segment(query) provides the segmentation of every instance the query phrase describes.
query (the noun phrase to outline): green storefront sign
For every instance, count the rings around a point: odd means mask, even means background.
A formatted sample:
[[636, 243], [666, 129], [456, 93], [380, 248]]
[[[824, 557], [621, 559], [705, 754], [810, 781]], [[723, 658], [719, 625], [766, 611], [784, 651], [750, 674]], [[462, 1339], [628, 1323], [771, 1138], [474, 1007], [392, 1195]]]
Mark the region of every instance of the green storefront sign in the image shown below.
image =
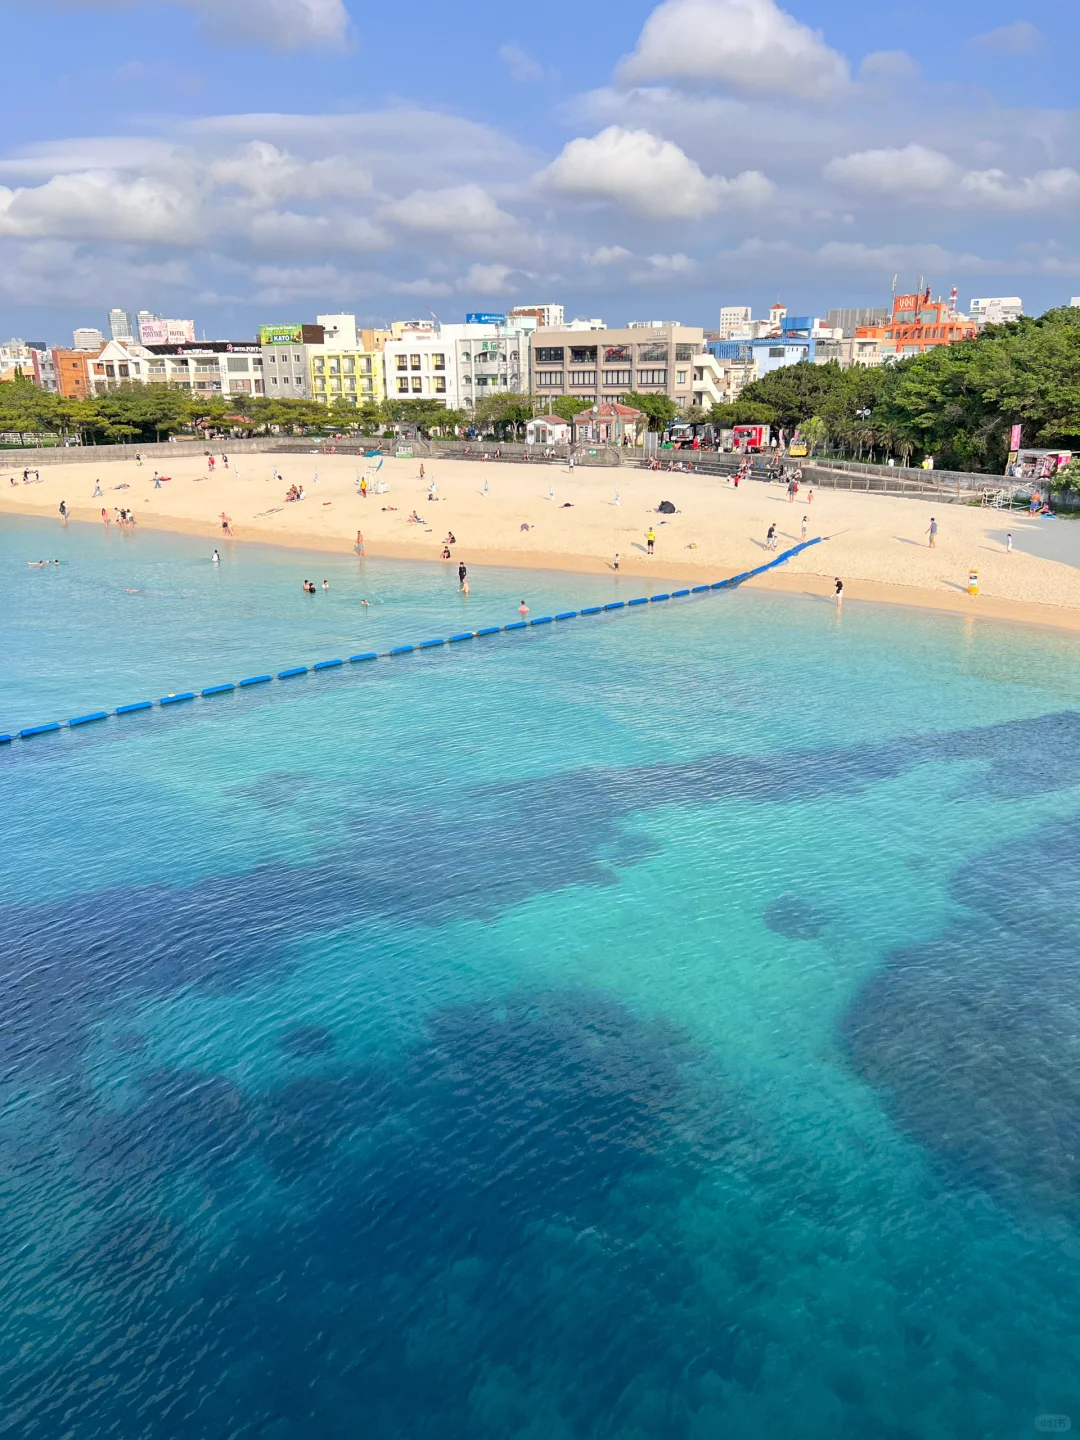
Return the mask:
[[261, 326], [259, 332], [261, 345], [289, 345], [302, 343], [302, 326], [298, 325]]

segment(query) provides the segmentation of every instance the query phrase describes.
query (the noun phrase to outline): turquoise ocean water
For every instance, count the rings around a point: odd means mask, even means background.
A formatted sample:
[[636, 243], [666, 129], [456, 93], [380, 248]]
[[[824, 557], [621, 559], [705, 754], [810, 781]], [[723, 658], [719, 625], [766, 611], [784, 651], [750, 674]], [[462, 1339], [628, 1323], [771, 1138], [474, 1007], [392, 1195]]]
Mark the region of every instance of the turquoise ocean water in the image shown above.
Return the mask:
[[[1042, 1415], [1080, 1415], [1080, 766], [1080, 652], [1070, 638], [903, 611], [735, 591], [460, 645], [27, 741], [0, 749], [0, 1216], [0, 1435], [27, 1440], [501, 1439], [734, 1440], [766, 1434], [892, 1440], [1030, 1436]], [[510, 619], [523, 597], [537, 614], [641, 592], [641, 581], [474, 569], [466, 600], [451, 569], [230, 549], [216, 570], [202, 541], [7, 520], [0, 535], [0, 730]], [[332, 590], [303, 597], [306, 576]]]

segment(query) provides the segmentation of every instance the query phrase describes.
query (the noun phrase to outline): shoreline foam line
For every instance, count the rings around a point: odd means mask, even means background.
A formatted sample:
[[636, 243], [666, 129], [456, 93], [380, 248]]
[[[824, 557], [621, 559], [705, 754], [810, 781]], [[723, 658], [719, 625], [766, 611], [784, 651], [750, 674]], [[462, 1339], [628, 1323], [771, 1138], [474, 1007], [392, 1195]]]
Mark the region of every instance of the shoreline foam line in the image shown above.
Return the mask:
[[707, 585], [623, 601], [615, 601], [529, 620], [520, 620], [501, 626], [490, 626], [437, 639], [393, 647], [383, 652], [367, 652], [340, 659], [319, 661], [310, 666], [293, 666], [272, 674], [268, 673], [206, 687], [198, 691], [177, 692], [160, 698], [157, 702], [141, 701], [117, 706], [111, 711], [96, 711], [61, 722], [52, 722], [23, 728], [13, 733], [0, 733], [0, 745], [10, 744], [16, 739], [27, 740], [38, 735], [76, 728], [88, 723], [152, 709], [156, 703], [159, 708], [202, 699], [206, 700], [243, 689], [368, 661], [406, 655], [499, 633], [511, 633], [574, 618], [622, 610], [732, 587], [776, 567], [802, 551], [831, 537], [817, 537], [799, 544], [753, 570]]

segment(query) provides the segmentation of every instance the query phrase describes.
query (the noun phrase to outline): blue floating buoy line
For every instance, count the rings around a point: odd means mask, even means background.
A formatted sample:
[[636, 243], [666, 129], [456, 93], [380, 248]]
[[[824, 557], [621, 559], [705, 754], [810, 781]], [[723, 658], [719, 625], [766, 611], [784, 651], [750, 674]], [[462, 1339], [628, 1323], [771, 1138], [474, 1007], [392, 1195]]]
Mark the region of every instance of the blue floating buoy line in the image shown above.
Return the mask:
[[302, 665], [285, 668], [275, 675], [267, 673], [207, 687], [199, 691], [178, 692], [161, 697], [157, 702], [147, 700], [119, 705], [110, 711], [100, 710], [74, 717], [65, 722], [52, 722], [23, 728], [14, 733], [0, 733], [0, 745], [11, 743], [15, 738], [26, 740], [36, 736], [152, 709], [155, 703], [161, 708], [195, 701], [198, 696], [206, 699], [260, 685], [360, 663], [409, 654], [497, 634], [515, 632], [584, 616], [590, 616], [732, 587], [778, 566], [800, 552], [828, 537], [816, 537], [780, 554], [773, 560], [750, 571], [714, 583], [623, 601], [615, 601], [528, 620], [523, 619], [500, 626], [491, 626], [412, 644], [398, 645], [384, 652], [368, 652], [316, 662], [310, 667]]

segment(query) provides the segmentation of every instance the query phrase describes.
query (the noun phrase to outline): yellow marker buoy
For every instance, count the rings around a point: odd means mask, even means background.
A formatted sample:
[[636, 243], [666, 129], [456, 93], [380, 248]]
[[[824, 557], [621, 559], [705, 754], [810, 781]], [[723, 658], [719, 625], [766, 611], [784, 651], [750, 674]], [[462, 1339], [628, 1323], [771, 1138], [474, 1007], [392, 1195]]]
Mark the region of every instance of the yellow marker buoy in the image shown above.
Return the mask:
[[978, 572], [973, 569], [969, 572], [967, 591], [970, 596], [977, 596], [979, 592]]

